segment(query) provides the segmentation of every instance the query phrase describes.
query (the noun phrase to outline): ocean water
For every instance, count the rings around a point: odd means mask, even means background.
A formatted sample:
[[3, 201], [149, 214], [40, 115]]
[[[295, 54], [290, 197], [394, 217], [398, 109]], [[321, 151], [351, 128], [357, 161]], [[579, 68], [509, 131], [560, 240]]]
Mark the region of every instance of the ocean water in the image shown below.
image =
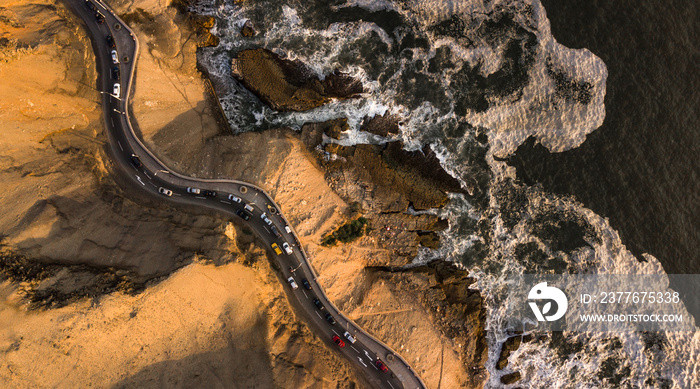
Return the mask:
[[[217, 0], [201, 0], [192, 10], [216, 18], [213, 32], [222, 39], [219, 47], [200, 50], [197, 58], [213, 79], [234, 132], [254, 131], [284, 125], [299, 129], [303, 123], [347, 116], [351, 128], [339, 142], [345, 144], [380, 143], [388, 140], [359, 131], [363, 117], [390, 112], [402, 118], [398, 137], [412, 150], [429, 144], [439, 156], [444, 168], [461, 182], [469, 194], [452, 196], [448, 206], [437, 212], [451, 221], [438, 250], [421, 250], [416, 263], [437, 259], [456, 262], [478, 277], [477, 285], [486, 300], [489, 350], [489, 387], [501, 387], [499, 377], [517, 369], [524, 377], [517, 385], [528, 387], [700, 387], [700, 335], [693, 333], [646, 334], [638, 333], [564, 333], [552, 335], [539, 342], [524, 344], [510, 359], [510, 364], [503, 372], [494, 369], [502, 342], [516, 330], [505, 326], [505, 314], [500, 308], [509, 275], [528, 273], [563, 272], [625, 274], [664, 274], [664, 265], [652, 253], [630, 251], [612, 219], [567, 191], [555, 191], [535, 180], [523, 179], [523, 167], [532, 177], [533, 162], [515, 151], [529, 138], [546, 148], [546, 154], [586, 147], [587, 140], [606, 130], [611, 114], [608, 107], [610, 66], [593, 48], [580, 44], [560, 44], [551, 29], [546, 9], [539, 1], [346, 0], [338, 1], [252, 1], [239, 4]], [[366, 91], [361, 98], [331, 104], [303, 113], [278, 113], [265, 106], [230, 76], [230, 60], [242, 49], [264, 46], [287, 58], [302, 60], [321, 77], [337, 69], [351, 74], [362, 81]], [[249, 19], [260, 32], [252, 39], [243, 38], [238, 30]], [[581, 167], [572, 163], [567, 172]], [[548, 182], [557, 182], [556, 174]]]

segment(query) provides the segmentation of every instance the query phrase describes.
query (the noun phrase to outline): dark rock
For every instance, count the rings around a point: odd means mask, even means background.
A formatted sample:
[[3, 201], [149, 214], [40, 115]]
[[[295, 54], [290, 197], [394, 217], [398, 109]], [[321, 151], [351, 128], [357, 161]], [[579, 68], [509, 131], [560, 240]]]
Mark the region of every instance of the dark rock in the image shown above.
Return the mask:
[[236, 58], [232, 60], [232, 74], [241, 81], [244, 86], [259, 97], [262, 101], [278, 111], [303, 111], [318, 107], [327, 103], [333, 98], [340, 99], [350, 98], [362, 92], [361, 84], [347, 75], [337, 72], [328, 75], [322, 82], [311, 69], [299, 60], [289, 60], [280, 58], [277, 54], [265, 49], [251, 49], [241, 51]]
[[349, 130], [348, 124], [346, 118], [340, 118], [325, 122], [328, 126], [324, 129], [324, 133], [328, 136], [335, 139], [339, 139], [342, 132]]
[[244, 24], [241, 29], [241, 34], [245, 37], [252, 37], [256, 35], [257, 33], [251, 21], [247, 20]]
[[399, 130], [399, 117], [396, 115], [384, 115], [380, 116], [378, 115], [371, 118], [366, 117], [361, 126], [361, 130], [385, 137], [389, 134], [398, 134]]
[[506, 340], [503, 345], [500, 352], [499, 359], [496, 365], [496, 369], [500, 370], [504, 369], [508, 364], [508, 358], [512, 352], [516, 351], [519, 347], [521, 343], [522, 338], [519, 334], [518, 336], [511, 337]]
[[501, 383], [505, 385], [509, 385], [514, 383], [520, 380], [521, 376], [520, 372], [516, 371], [517, 372], [510, 373], [505, 375], [500, 378]]

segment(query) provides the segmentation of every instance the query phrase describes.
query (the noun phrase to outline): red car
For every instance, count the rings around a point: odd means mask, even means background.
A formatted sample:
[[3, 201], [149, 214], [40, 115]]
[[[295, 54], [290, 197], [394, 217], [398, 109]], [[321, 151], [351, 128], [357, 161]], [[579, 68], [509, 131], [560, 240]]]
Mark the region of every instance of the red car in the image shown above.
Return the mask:
[[377, 359], [375, 363], [375, 364], [378, 368], [384, 372], [387, 372], [388, 370], [388, 369], [381, 360]]
[[[340, 347], [344, 347], [345, 345], [345, 344], [342, 339], [338, 336], [333, 336], [332, 340]], [[386, 370], [386, 367], [385, 368]]]

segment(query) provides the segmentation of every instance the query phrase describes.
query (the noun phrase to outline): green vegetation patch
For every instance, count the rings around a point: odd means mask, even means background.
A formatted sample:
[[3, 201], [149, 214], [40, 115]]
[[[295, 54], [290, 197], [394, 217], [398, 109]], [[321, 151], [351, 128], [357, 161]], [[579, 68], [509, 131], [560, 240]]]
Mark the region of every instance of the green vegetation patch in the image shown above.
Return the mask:
[[323, 238], [321, 244], [325, 246], [331, 246], [337, 243], [337, 242], [348, 243], [353, 241], [364, 235], [367, 231], [368, 227], [368, 220], [362, 216], [341, 226], [337, 230]]

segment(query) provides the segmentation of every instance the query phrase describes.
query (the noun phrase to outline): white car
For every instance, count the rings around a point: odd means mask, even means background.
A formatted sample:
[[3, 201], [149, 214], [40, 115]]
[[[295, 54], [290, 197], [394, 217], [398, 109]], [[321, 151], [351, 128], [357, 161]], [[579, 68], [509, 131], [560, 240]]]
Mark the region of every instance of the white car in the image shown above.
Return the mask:
[[163, 187], [160, 187], [158, 190], [158, 192], [166, 196], [172, 196], [173, 192], [170, 190]]
[[244, 207], [247, 211], [252, 212], [253, 212], [254, 208], [253, 210], [253, 207], [248, 204], [245, 204]]
[[289, 226], [285, 226], [285, 231], [289, 234], [293, 233], [292, 232], [290, 227]]
[[199, 194], [201, 193], [200, 189], [191, 187], [188, 187], [187, 190], [188, 193], [195, 194]]
[[119, 62], [118, 55], [116, 50], [112, 50], [111, 53], [111, 57], [114, 65], [115, 64], [119, 64]]
[[228, 199], [232, 201], [237, 203], [241, 203], [243, 201], [238, 197], [235, 196], [231, 194], [228, 197]]
[[282, 245], [282, 247], [288, 255], [290, 255], [294, 252], [293, 251], [287, 242], [284, 242]]
[[263, 219], [267, 225], [272, 226], [272, 221], [268, 218], [266, 217]]
[[113, 94], [114, 96], [119, 97], [120, 95], [120, 85], [119, 83], [115, 83], [113, 87]]
[[350, 334], [349, 332], [345, 331], [344, 334], [345, 337], [349, 342], [354, 344], [355, 343], [357, 339]]
[[293, 290], [295, 290], [299, 287], [298, 286], [293, 278], [294, 277], [289, 277], [288, 280]]

